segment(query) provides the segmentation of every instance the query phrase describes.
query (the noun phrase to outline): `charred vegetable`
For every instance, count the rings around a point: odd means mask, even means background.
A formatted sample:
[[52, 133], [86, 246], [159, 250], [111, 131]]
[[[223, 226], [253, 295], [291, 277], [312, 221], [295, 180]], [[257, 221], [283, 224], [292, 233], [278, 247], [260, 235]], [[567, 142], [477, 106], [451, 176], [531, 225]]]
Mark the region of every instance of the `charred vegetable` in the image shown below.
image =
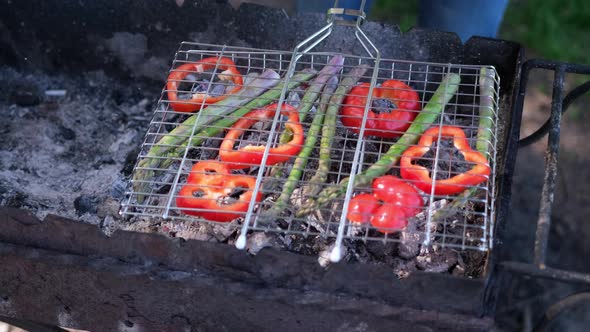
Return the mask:
[[[241, 175], [231, 174], [230, 170], [225, 164], [215, 161], [201, 161], [193, 166], [190, 174], [187, 179], [187, 183], [182, 187], [176, 199], [176, 205], [186, 214], [201, 217], [207, 220], [221, 222], [228, 222], [242, 216], [247, 211], [249, 203], [253, 197], [253, 190], [255, 183], [255, 178]], [[256, 201], [260, 201], [262, 196], [260, 192], [256, 197]]]
[[404, 152], [401, 158], [400, 165], [400, 172], [402, 177], [407, 180], [411, 180], [414, 185], [426, 193], [431, 194], [433, 187], [433, 180], [428, 169], [419, 165], [413, 164], [414, 160], [419, 158], [429, 151], [433, 143], [440, 138], [452, 138], [454, 147], [462, 154], [466, 161], [475, 165], [467, 172], [453, 176], [447, 179], [443, 179], [434, 181], [434, 194], [439, 195], [454, 195], [459, 193], [470, 187], [474, 186], [485, 181], [491, 172], [486, 157], [478, 151], [472, 150], [464, 132], [461, 128], [452, 126], [443, 126], [440, 128], [437, 126], [429, 129], [422, 135], [417, 145], [411, 147]]
[[[237, 140], [242, 134], [256, 123], [265, 119], [272, 119], [279, 105], [275, 103], [264, 108], [252, 111], [239, 120], [234, 125], [228, 132], [220, 147], [219, 156], [222, 161], [226, 162], [229, 168], [234, 169], [242, 169], [261, 165], [262, 159], [265, 149], [264, 145], [253, 146], [249, 145], [234, 151], [234, 146]], [[291, 140], [276, 147], [270, 148], [266, 164], [272, 165], [286, 161], [297, 154], [301, 149], [304, 139], [303, 128], [299, 121], [299, 115], [294, 107], [287, 104], [282, 105], [281, 113], [288, 117], [288, 121], [285, 125], [285, 129], [290, 132]]]
[[[133, 178], [134, 191], [138, 192], [137, 200], [140, 204], [144, 198], [143, 193], [147, 192], [148, 180], [154, 176], [157, 168], [164, 169], [168, 167], [178, 158], [182, 156], [188, 145], [196, 146], [202, 143], [205, 139], [216, 135], [232, 125], [240, 118], [252, 110], [270, 104], [280, 96], [284, 81], [275, 87], [277, 83], [282, 82], [276, 80], [278, 74], [271, 70], [267, 70], [239, 92], [241, 93], [251, 85], [256, 86], [252, 90], [264, 91], [263, 85], [269, 90], [257, 98], [233, 95], [207, 108], [206, 110], [217, 109], [227, 111], [227, 109], [235, 110], [230, 115], [219, 119], [211, 125], [199, 130], [195, 128], [195, 136], [190, 136], [199, 114], [194, 114], [152, 146], [147, 155], [140, 160]], [[315, 70], [305, 70], [294, 75], [289, 82], [288, 89], [292, 89], [309, 80], [315, 76]], [[206, 113], [202, 110], [200, 114]]]
[[[310, 180], [310, 184], [305, 193], [307, 197], [315, 197], [326, 181], [328, 176], [331, 160], [330, 156], [332, 144], [336, 129], [337, 112], [345, 96], [350, 90], [366, 72], [368, 68], [366, 65], [360, 65], [351, 69], [344, 78], [330, 99], [329, 104], [324, 119], [322, 130], [322, 135], [320, 143], [320, 152], [318, 169], [314, 175]], [[306, 202], [305, 207], [311, 203]]]
[[[448, 73], [444, 78], [434, 94], [430, 100], [413, 122], [403, 136], [395, 143], [388, 150], [378, 161], [363, 172], [355, 176], [354, 187], [370, 184], [376, 178], [383, 175], [394, 165], [398, 162], [403, 152], [410, 146], [416, 143], [424, 131], [438, 118], [445, 106], [451, 99], [458, 89], [460, 82], [460, 75], [453, 73]], [[297, 216], [303, 216], [309, 214], [315, 209], [326, 204], [339, 197], [345, 193], [348, 185], [348, 179], [344, 179], [337, 187], [327, 188], [321, 192], [317, 200], [299, 211]]]
[[[417, 92], [404, 83], [396, 80], [388, 80], [382, 83], [380, 87], [374, 87], [372, 95], [373, 102], [382, 99], [393, 105], [393, 109], [389, 112], [382, 112], [376, 113], [376, 107], [373, 107], [368, 110], [364, 134], [366, 136], [373, 136], [387, 138], [392, 138], [401, 136], [409, 127], [418, 114], [420, 107], [420, 100]], [[343, 124], [348, 127], [354, 132], [359, 134], [364, 114], [365, 107], [368, 97], [370, 83], [362, 83], [353, 88], [344, 100], [344, 104], [341, 109], [341, 119]]]
[[[233, 94], [240, 90], [243, 84], [243, 79], [236, 67], [233, 61], [225, 57], [209, 57], [196, 62], [186, 63], [172, 70], [168, 77], [166, 86], [168, 98], [171, 107], [178, 112], [192, 112], [204, 108], [208, 105], [218, 102], [226, 98], [228, 94]], [[196, 92], [191, 95], [190, 99], [182, 99], [179, 95], [179, 85], [190, 75], [194, 73], [202, 73], [217, 67], [217, 72], [221, 72], [217, 76], [220, 81], [232, 82], [233, 86], [229, 91], [222, 85], [223, 91], [217, 95], [213, 95], [211, 91]], [[212, 80], [207, 85], [213, 85]], [[206, 90], [211, 88], [207, 86]]]
[[408, 218], [415, 216], [420, 210], [423, 205], [423, 201], [419, 193], [414, 187], [402, 180], [394, 176], [388, 175], [377, 178], [372, 183], [373, 194], [364, 193], [357, 195], [350, 201], [347, 216], [350, 221], [358, 223], [365, 223], [370, 222], [372, 226], [383, 233], [389, 233], [398, 231], [404, 229], [408, 222]]

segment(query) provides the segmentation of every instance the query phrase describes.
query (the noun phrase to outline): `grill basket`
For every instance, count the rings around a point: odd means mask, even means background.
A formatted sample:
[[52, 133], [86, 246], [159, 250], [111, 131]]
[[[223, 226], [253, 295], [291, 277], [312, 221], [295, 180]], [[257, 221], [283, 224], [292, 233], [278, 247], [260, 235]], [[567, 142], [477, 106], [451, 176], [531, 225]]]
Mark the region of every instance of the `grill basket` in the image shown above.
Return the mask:
[[[370, 112], [386, 111], [405, 100], [397, 99], [391, 104], [377, 98], [367, 98], [361, 127], [355, 132], [341, 123], [345, 116], [341, 111], [347, 99], [337, 104], [318, 98], [301, 121], [306, 141], [313, 119], [323, 110], [337, 110], [335, 127], [330, 126], [326, 115], [306, 164], [284, 208], [278, 211], [272, 209], [284, 189], [294, 165], [296, 155], [284, 162], [272, 165], [274, 147], [278, 146], [289, 131], [285, 126], [288, 122], [285, 113], [277, 112], [243, 132], [233, 145], [235, 150], [251, 146], [263, 146], [262, 164], [231, 171], [231, 177], [250, 179], [250, 189], [238, 184], [228, 187], [218, 184], [205, 184], [205, 190], [225, 191], [224, 197], [217, 200], [220, 211], [224, 204], [247, 203], [247, 207], [236, 214], [230, 225], [241, 230], [236, 246], [244, 249], [250, 231], [277, 232], [286, 235], [318, 236], [335, 239], [332, 261], [340, 260], [342, 240], [415, 242], [467, 250], [488, 251], [492, 246], [494, 230], [497, 125], [498, 121], [499, 78], [493, 67], [381, 59], [379, 52], [360, 30], [363, 12], [331, 9], [327, 26], [300, 44], [291, 52], [183, 42], [176, 54], [169, 78], [157, 105], [134, 169], [132, 182], [121, 210], [121, 214], [147, 218], [161, 218], [207, 222], [211, 219], [191, 216], [192, 212], [202, 216], [204, 212], [215, 212], [214, 208], [190, 209], [177, 207], [177, 201], [194, 165], [206, 160], [218, 160], [220, 146], [226, 134], [239, 119], [251, 118], [255, 107], [245, 98], [239, 107], [214, 106], [228, 114], [213, 120], [203, 110], [208, 105], [199, 96], [234, 98], [238, 76], [243, 77], [243, 89], [254, 84], [261, 73], [272, 70], [278, 74], [270, 78], [272, 97], [265, 99], [266, 93], [254, 100], [261, 104], [278, 103], [280, 110], [285, 103], [301, 110], [305, 102], [305, 87], [314, 81], [298, 82], [299, 74], [310, 70], [320, 71], [336, 56], [343, 56], [344, 65], [337, 75], [339, 83], [354, 68], [364, 65], [368, 68], [358, 81], [366, 84], [373, 93], [387, 80], [400, 80], [418, 93], [422, 112], [431, 111], [426, 106], [437, 90], [446, 92], [451, 89], [444, 77], [450, 73], [458, 74], [460, 82], [450, 101], [442, 106], [442, 111], [432, 124], [420, 124], [429, 127], [455, 126], [462, 129], [471, 148], [484, 147], [483, 153], [489, 162], [490, 174], [479, 184], [466, 186], [463, 193], [448, 196], [419, 190], [423, 203], [418, 212], [409, 217], [407, 226], [401, 231], [390, 232], [378, 229], [370, 223], [353, 223], [347, 217], [351, 200], [358, 194], [371, 192], [371, 184], [353, 185], [355, 178], [382, 158], [399, 139], [361, 135], [366, 131]], [[418, 162], [431, 170], [432, 182], [463, 173], [476, 166], [463, 158], [452, 145], [443, 143], [448, 140], [438, 136], [440, 142]], [[337, 24], [353, 25], [357, 37], [368, 56], [348, 55], [310, 51], [329, 34]], [[320, 206], [311, 204], [325, 193], [341, 188], [341, 195]], [[330, 137], [326, 128], [333, 128], [333, 137], [329, 146], [329, 160], [321, 156], [320, 145]], [[315, 176], [319, 168], [328, 166], [324, 183], [318, 183]], [[360, 16], [354, 24], [337, 18], [342, 14], [356, 14]], [[399, 162], [389, 166], [386, 174], [400, 176]], [[251, 199], [243, 203], [243, 191], [252, 191]], [[226, 59], [230, 59], [239, 73], [228, 69]], [[193, 168], [192, 175], [207, 178], [210, 174], [199, 174]], [[190, 114], [187, 109], [199, 111]], [[301, 214], [306, 209], [311, 213]]]

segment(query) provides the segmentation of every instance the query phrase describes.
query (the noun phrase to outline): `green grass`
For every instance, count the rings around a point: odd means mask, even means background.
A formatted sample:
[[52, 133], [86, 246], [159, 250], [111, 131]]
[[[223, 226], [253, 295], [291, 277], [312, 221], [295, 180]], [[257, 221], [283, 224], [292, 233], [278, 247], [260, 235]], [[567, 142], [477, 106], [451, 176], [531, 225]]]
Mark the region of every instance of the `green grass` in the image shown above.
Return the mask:
[[[590, 0], [511, 0], [505, 14], [498, 38], [516, 41], [531, 49], [536, 56], [554, 60], [590, 64]], [[403, 32], [417, 24], [418, 0], [376, 0], [370, 13], [369, 19], [398, 24]]]
[[555, 60], [590, 64], [590, 3], [586, 0], [525, 0], [513, 0], [506, 11], [499, 38], [517, 41], [529, 48], [542, 57]]
[[411, 28], [416, 25], [418, 9], [418, 0], [376, 0], [373, 5], [369, 14], [369, 19], [395, 24], [399, 26], [401, 31], [407, 31]]

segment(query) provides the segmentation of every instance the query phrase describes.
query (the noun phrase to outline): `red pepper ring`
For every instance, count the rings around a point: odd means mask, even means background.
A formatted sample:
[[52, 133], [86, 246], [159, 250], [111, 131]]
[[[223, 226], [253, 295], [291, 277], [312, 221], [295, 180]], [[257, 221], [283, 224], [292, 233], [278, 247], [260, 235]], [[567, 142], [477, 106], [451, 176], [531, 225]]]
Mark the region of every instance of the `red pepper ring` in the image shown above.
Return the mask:
[[210, 179], [214, 177], [214, 175], [222, 175], [224, 176], [232, 174], [225, 164], [217, 161], [211, 160], [205, 160], [197, 163], [193, 166], [187, 179], [187, 183], [200, 183], [206, 179]]
[[419, 213], [424, 203], [417, 189], [401, 179], [391, 175], [387, 175], [375, 179], [372, 184], [373, 194], [363, 193], [357, 195], [351, 199], [348, 209], [347, 218], [354, 223], [369, 223], [382, 233], [390, 233], [399, 231], [404, 229], [408, 223], [408, 219]]
[[417, 145], [409, 148], [402, 155], [400, 163], [400, 171], [402, 178], [413, 181], [414, 185], [426, 193], [430, 194], [432, 189], [432, 181], [429, 170], [423, 166], [412, 164], [413, 160], [419, 158], [428, 152], [434, 141], [438, 140], [439, 132], [442, 138], [452, 138], [454, 145], [464, 157], [465, 161], [476, 164], [472, 169], [464, 173], [445, 179], [436, 181], [434, 191], [435, 195], [452, 195], [460, 193], [469, 187], [474, 186], [486, 181], [491, 171], [486, 157], [481, 153], [471, 148], [464, 132], [461, 128], [453, 126], [442, 126], [441, 128], [437, 127], [433, 127], [427, 130], [421, 137]]
[[[229, 94], [233, 94], [240, 90], [243, 84], [243, 78], [237, 69], [234, 62], [228, 58], [224, 57], [209, 57], [196, 62], [186, 63], [172, 70], [168, 77], [166, 87], [168, 98], [171, 107], [178, 112], [191, 112], [199, 110], [204, 101], [204, 107], [224, 99]], [[201, 73], [215, 68], [217, 64], [218, 73], [217, 77], [222, 81], [233, 81], [235, 87], [227, 93], [219, 96], [210, 96], [205, 93], [194, 93], [191, 99], [183, 100], [179, 100], [177, 94], [180, 83], [191, 73]]]
[[[367, 118], [364, 132], [365, 136], [373, 136], [387, 138], [393, 138], [401, 136], [409, 127], [417, 115], [420, 108], [420, 101], [418, 93], [409, 86], [397, 80], [387, 80], [380, 85], [382, 86], [373, 88], [373, 100], [378, 99], [388, 99], [396, 105], [396, 108], [387, 113], [387, 112], [376, 114], [372, 107], [368, 111]], [[352, 88], [344, 100], [344, 104], [341, 109], [341, 120], [344, 125], [348, 127], [354, 132], [359, 134], [369, 91], [370, 83], [362, 83]]]
[[[231, 174], [229, 169], [222, 163], [215, 161], [206, 161], [195, 164], [192, 169], [186, 184], [182, 187], [177, 196], [176, 201], [176, 205], [186, 214], [201, 217], [207, 220], [221, 222], [228, 222], [242, 216], [247, 211], [249, 203], [253, 197], [253, 189], [255, 185], [255, 179], [247, 176]], [[214, 169], [218, 173], [202, 173], [201, 170], [207, 170]], [[256, 197], [256, 202], [260, 201], [263, 193], [259, 192]]]
[[[273, 118], [277, 109], [278, 104], [274, 103], [263, 108], [252, 111], [236, 122], [228, 132], [220, 146], [219, 155], [220, 159], [227, 163], [227, 167], [231, 169], [241, 169], [261, 165], [263, 155], [266, 147], [263, 145], [253, 146], [249, 145], [238, 150], [234, 150], [234, 146], [239, 137], [248, 129], [261, 120]], [[281, 114], [287, 116], [288, 120], [285, 124], [285, 130], [291, 131], [292, 135], [291, 140], [287, 143], [271, 148], [266, 161], [266, 165], [272, 165], [287, 161], [293, 156], [299, 153], [304, 142], [304, 135], [303, 128], [299, 120], [299, 114], [293, 106], [287, 104], [283, 104]]]

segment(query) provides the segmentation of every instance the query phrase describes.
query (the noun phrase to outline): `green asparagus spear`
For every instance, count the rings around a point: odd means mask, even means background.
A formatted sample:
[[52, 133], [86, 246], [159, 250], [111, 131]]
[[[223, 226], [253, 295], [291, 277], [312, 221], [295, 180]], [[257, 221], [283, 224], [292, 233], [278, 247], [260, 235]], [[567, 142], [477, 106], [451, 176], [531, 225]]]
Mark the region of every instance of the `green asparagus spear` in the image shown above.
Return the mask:
[[[429, 128], [439, 116], [446, 105], [454, 95], [458, 89], [460, 82], [460, 75], [453, 73], [449, 73], [444, 78], [436, 91], [430, 100], [401, 138], [391, 146], [387, 153], [382, 156], [378, 161], [363, 172], [356, 175], [354, 181], [354, 187], [371, 184], [372, 180], [385, 174], [394, 165], [398, 162], [403, 152], [410, 146], [416, 143], [425, 130]], [[297, 217], [302, 217], [312, 212], [319, 207], [324, 205], [337, 198], [345, 193], [348, 185], [348, 178], [342, 181], [338, 186], [324, 189], [320, 194], [317, 200], [312, 202], [307, 206], [298, 212]]]
[[[338, 74], [343, 69], [344, 59], [341, 55], [335, 55], [320, 71], [314, 80], [310, 84], [302, 98], [298, 108], [300, 122], [303, 122], [307, 114], [318, 98], [327, 81], [334, 75]], [[283, 179], [283, 164], [276, 164], [271, 170], [270, 174], [277, 179]], [[279, 144], [285, 144], [292, 140], [292, 133], [288, 130], [284, 130], [279, 139]]]
[[288, 204], [292, 194], [305, 169], [310, 155], [315, 146], [324, 120], [324, 116], [330, 99], [336, 88], [339, 79], [335, 76], [332, 76], [332, 78], [328, 80], [321, 96], [318, 108], [308, 132], [304, 145], [301, 151], [295, 161], [292, 169], [287, 180], [284, 185], [281, 194], [271, 209], [266, 212], [265, 216], [269, 218], [273, 217], [282, 212]]
[[[480, 90], [480, 111], [477, 138], [476, 149], [489, 159], [489, 145], [491, 144], [493, 127], [494, 113], [493, 103], [494, 93], [494, 84], [495, 70], [488, 68], [481, 68], [479, 80]], [[463, 205], [477, 193], [477, 188], [471, 188], [466, 190], [452, 201], [445, 209], [440, 209], [433, 215], [432, 220], [437, 221], [446, 217], [458, 209]]]
[[[310, 84], [300, 102], [298, 109], [300, 122], [303, 122], [307, 114], [319, 96], [326, 83], [332, 76], [337, 74], [342, 70], [345, 58], [340, 55], [336, 55], [319, 71], [317, 76]], [[280, 137], [280, 143], [284, 144], [290, 141], [292, 137], [290, 132], [284, 131]]]
[[[336, 123], [338, 110], [345, 96], [366, 72], [368, 68], [366, 65], [359, 65], [351, 70], [344, 78], [331, 98], [325, 115], [322, 130], [322, 135], [320, 143], [319, 160], [318, 168], [314, 176], [310, 179], [310, 183], [305, 192], [305, 196], [312, 200], [320, 191], [327, 179], [331, 162], [330, 153], [336, 129]], [[303, 209], [309, 204], [309, 200], [304, 205]]]

